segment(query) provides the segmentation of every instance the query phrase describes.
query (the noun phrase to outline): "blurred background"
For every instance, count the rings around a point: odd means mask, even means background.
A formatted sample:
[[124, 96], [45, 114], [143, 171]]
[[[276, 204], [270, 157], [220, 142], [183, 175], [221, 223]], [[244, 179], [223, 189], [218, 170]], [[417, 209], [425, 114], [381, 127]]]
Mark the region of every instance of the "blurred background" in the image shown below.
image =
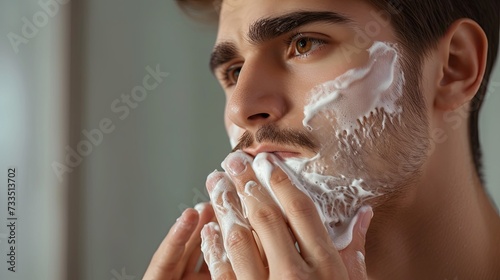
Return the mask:
[[[7, 168], [16, 168], [17, 178], [16, 209], [17, 222], [16, 273], [7, 271], [8, 227], [0, 225], [0, 279], [21, 279], [126, 280], [141, 279], [153, 253], [182, 210], [208, 198], [204, 188], [205, 176], [218, 167], [230, 149], [223, 126], [224, 95], [208, 69], [208, 56], [215, 38], [215, 25], [197, 23], [184, 16], [171, 0], [106, 0], [69, 1], [65, 0], [16, 1], [1, 0], [0, 12], [0, 182], [7, 182]], [[500, 200], [500, 132], [497, 121], [500, 117], [500, 74], [497, 70], [491, 79], [490, 88], [482, 114], [481, 129], [487, 185], [498, 206]], [[7, 193], [1, 185], [0, 217], [2, 225], [7, 217]]]

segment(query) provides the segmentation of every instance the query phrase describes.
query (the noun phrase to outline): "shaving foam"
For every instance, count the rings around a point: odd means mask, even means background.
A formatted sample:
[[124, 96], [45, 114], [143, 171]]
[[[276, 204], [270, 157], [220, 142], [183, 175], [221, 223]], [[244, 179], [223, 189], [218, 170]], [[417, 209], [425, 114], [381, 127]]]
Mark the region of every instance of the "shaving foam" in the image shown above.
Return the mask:
[[[364, 190], [361, 186], [361, 180], [354, 180], [350, 186], [336, 186], [332, 188], [321, 180], [328, 180], [327, 176], [313, 174], [312, 177], [316, 177], [313, 184], [298, 175], [290, 168], [291, 162], [285, 164], [272, 154], [262, 153], [255, 158], [254, 163], [258, 160], [261, 165], [268, 168], [253, 168], [262, 184], [266, 187], [276, 203], [280, 206], [285, 220], [287, 220], [286, 213], [271, 187], [270, 180], [273, 168], [269, 168], [273, 164], [267, 159], [271, 157], [273, 162], [287, 174], [292, 184], [308, 196], [313, 201], [319, 215], [333, 242], [338, 251], [344, 249], [349, 245], [352, 240], [353, 229], [358, 219], [358, 214], [352, 217], [348, 216], [353, 212], [356, 213], [361, 206], [364, 199], [372, 196], [371, 192]], [[305, 174], [310, 176], [312, 174]]]
[[[361, 150], [363, 144], [373, 140], [369, 131], [372, 127], [364, 125], [366, 120], [378, 114], [383, 114], [382, 125], [378, 130], [378, 136], [385, 128], [385, 122], [399, 118], [403, 110], [398, 101], [403, 95], [404, 75], [399, 63], [399, 56], [395, 45], [376, 41], [368, 50], [369, 60], [364, 67], [349, 70], [335, 79], [314, 87], [309, 94], [309, 102], [304, 108], [303, 124], [317, 139], [321, 145], [316, 156], [309, 158], [288, 158], [284, 162], [274, 157], [273, 162], [287, 174], [293, 184], [311, 198], [330, 236], [338, 250], [344, 249], [351, 243], [353, 230], [359, 210], [363, 205], [368, 205], [371, 199], [384, 193], [377, 187], [378, 183], [371, 180], [370, 175], [362, 172], [366, 166], [356, 166], [351, 163], [347, 155], [355, 158], [359, 151], [351, 148], [340, 145], [339, 135], [350, 135]], [[266, 158], [272, 155], [258, 154], [252, 166], [259, 180], [270, 192], [277, 204], [281, 206], [270, 186], [270, 181], [273, 165]]]
[[[215, 172], [209, 175], [209, 182], [211, 176], [216, 176], [216, 174], [223, 174], [222, 178], [218, 180], [210, 193], [210, 197], [212, 204], [218, 215], [218, 219], [221, 229], [223, 240], [227, 240], [228, 235], [232, 231], [234, 226], [239, 226], [250, 230], [249, 224], [245, 216], [240, 209], [236, 208], [237, 206], [236, 202], [237, 193], [230, 179], [227, 174]], [[230, 200], [232, 195], [232, 201]], [[228, 255], [229, 259], [230, 255]]]
[[393, 117], [399, 115], [402, 111], [401, 105], [396, 102], [403, 94], [404, 75], [399, 65], [398, 52], [394, 45], [376, 41], [368, 51], [370, 59], [367, 65], [362, 68], [349, 70], [335, 79], [317, 86], [311, 91], [309, 104], [305, 105], [303, 125], [310, 130], [315, 129], [311, 122], [317, 115], [322, 114], [336, 124], [337, 133], [344, 131], [350, 134], [359, 127], [364, 117], [369, 118], [371, 113], [377, 113], [376, 109], [383, 109], [386, 114]]
[[210, 272], [214, 275], [220, 275], [220, 271], [218, 271], [223, 265], [225, 263], [230, 263], [226, 252], [220, 241], [221, 235], [220, 237], [221, 232], [220, 228], [218, 224], [214, 222], [209, 222], [211, 223], [206, 224], [202, 230], [201, 235], [202, 242], [201, 243], [201, 250], [206, 263], [208, 267]]

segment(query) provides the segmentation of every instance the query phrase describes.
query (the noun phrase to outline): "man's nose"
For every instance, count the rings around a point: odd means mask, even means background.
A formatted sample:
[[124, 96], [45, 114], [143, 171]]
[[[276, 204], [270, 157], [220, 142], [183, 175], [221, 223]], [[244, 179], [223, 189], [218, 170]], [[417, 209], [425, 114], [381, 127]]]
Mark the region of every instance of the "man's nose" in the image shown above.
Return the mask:
[[255, 130], [264, 125], [278, 121], [287, 113], [287, 101], [284, 93], [285, 89], [283, 72], [278, 67], [274, 67], [257, 62], [253, 63], [247, 61], [241, 70], [237, 83], [229, 97], [226, 106], [226, 113], [231, 121], [238, 126], [246, 130]]

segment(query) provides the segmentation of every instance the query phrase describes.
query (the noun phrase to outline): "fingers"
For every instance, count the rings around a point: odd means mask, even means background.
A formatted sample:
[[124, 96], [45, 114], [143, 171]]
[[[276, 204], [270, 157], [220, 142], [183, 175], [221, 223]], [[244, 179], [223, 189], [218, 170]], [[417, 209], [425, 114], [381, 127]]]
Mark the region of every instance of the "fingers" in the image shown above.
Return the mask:
[[[202, 264], [203, 264], [203, 259], [202, 254], [200, 249], [201, 241], [201, 237], [200, 233], [204, 225], [208, 224], [208, 223], [214, 219], [214, 211], [209, 203], [198, 203], [195, 207], [199, 214], [199, 221], [193, 235], [187, 244], [186, 243], [185, 255], [190, 257], [188, 258], [183, 258], [184, 265], [186, 266], [185, 272], [199, 272]], [[183, 275], [179, 274], [177, 280]]]
[[236, 275], [234, 273], [226, 253], [223, 243], [221, 233], [219, 226], [216, 223], [212, 222], [203, 227], [201, 234], [202, 242], [201, 246], [206, 263], [213, 279], [223, 279], [227, 280], [236, 279]]
[[[263, 264], [255, 260], [260, 260], [260, 254], [252, 234], [251, 228], [243, 214], [237, 192], [227, 174], [222, 172], [213, 172], [207, 179], [207, 188], [210, 195], [214, 210], [220, 225], [220, 230], [222, 235], [217, 238], [213, 238], [211, 244], [216, 244], [215, 249], [219, 251], [218, 242], [221, 237], [224, 243], [220, 241], [226, 251], [227, 256], [238, 279], [257, 279], [265, 272]], [[217, 228], [211, 227], [207, 227], [205, 233], [209, 234], [215, 232]], [[212, 275], [214, 266], [208, 263]], [[215, 258], [220, 257], [220, 254], [212, 254]], [[211, 263], [217, 262], [212, 258]]]
[[284, 271], [290, 268], [291, 264], [303, 263], [302, 259], [296, 249], [287, 225], [280, 208], [267, 190], [259, 183], [253, 170], [250, 165], [252, 161], [250, 157], [242, 152], [236, 152], [229, 155], [223, 163], [224, 167], [231, 176], [231, 178], [237, 188], [247, 212], [249, 221], [259, 238], [265, 253], [269, 265], [271, 277], [276, 273]]
[[340, 252], [341, 256], [348, 270], [349, 278], [354, 280], [361, 279], [367, 279], [367, 276], [365, 260], [365, 248], [366, 234], [372, 218], [373, 216], [373, 211], [371, 207], [366, 206], [359, 209], [356, 218], [357, 220], [353, 230], [353, 239], [351, 243], [345, 249]]
[[341, 258], [332, 241], [318, 213], [316, 206], [307, 194], [299, 188], [304, 188], [293, 172], [277, 158], [273, 155], [267, 154], [263, 154], [259, 160], [264, 161], [269, 161], [278, 168], [273, 168], [270, 180], [270, 185], [272, 190], [278, 199], [287, 215], [288, 223], [297, 241], [303, 258], [314, 272], [321, 277], [332, 277], [332, 271], [334, 271], [336, 277], [346, 276], [347, 272]]
[[[316, 279], [366, 279], [366, 269], [364, 261], [364, 246], [366, 231], [373, 213], [371, 208], [363, 208], [352, 222], [352, 242], [343, 252], [339, 253], [329, 235], [315, 205], [299, 179], [288, 167], [272, 154], [260, 154], [254, 159], [242, 152], [236, 152], [229, 155], [222, 164], [227, 173], [218, 172], [211, 175], [207, 181], [207, 185], [217, 218], [221, 223], [222, 238], [213, 238], [212, 244], [220, 244], [214, 247], [225, 249], [234, 275], [240, 279], [286, 278], [297, 278], [312, 277]], [[252, 229], [259, 239], [268, 262], [268, 268], [260, 261], [259, 251], [252, 235]], [[295, 239], [300, 249], [300, 254], [295, 247]], [[239, 208], [241, 202], [244, 212]]]
[[179, 261], [185, 253], [186, 245], [196, 228], [199, 218], [197, 211], [193, 209], [186, 209], [181, 216], [172, 227], [167, 235], [155, 253], [143, 279], [147, 280], [152, 279], [172, 279], [179, 269]]

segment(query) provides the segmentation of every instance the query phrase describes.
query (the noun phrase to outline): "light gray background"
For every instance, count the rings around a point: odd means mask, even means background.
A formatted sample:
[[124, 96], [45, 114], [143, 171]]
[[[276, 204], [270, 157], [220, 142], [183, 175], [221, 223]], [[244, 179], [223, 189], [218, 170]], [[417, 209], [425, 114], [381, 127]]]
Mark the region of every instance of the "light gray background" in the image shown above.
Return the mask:
[[[26, 175], [19, 196], [22, 201], [23, 217], [19, 235], [23, 245], [19, 253], [22, 271], [14, 276], [5, 272], [3, 260], [0, 266], [0, 279], [118, 279], [117, 274], [141, 278], [153, 253], [182, 209], [207, 198], [204, 186], [206, 175], [216, 168], [230, 150], [223, 126], [224, 95], [208, 69], [208, 55], [213, 45], [215, 30], [213, 26], [193, 22], [180, 13], [173, 1], [160, 0], [90, 0], [83, 2], [70, 20], [69, 6], [62, 6], [60, 11], [28, 44], [20, 46], [21, 52], [15, 55], [5, 35], [9, 32], [20, 32], [23, 16], [30, 17], [41, 8], [35, 0], [22, 5], [4, 0], [0, 5], [0, 52], [0, 64], [10, 61], [13, 66], [1, 67], [0, 101], [1, 167], [2, 177], [6, 166], [13, 164], [20, 166]], [[500, 130], [497, 121], [500, 117], [500, 74], [497, 70], [491, 80], [497, 83], [490, 90], [482, 114], [481, 131], [488, 185], [493, 197], [500, 202]], [[51, 163], [64, 157], [66, 145], [74, 145], [85, 138], [80, 131], [96, 129], [103, 118], [110, 118], [117, 129], [104, 136], [103, 140], [81, 164], [60, 183], [51, 170]], [[158, 65], [170, 75], [122, 121], [110, 108], [112, 102], [141, 83], [148, 65], [154, 68]], [[69, 66], [74, 73], [72, 91], [67, 91]], [[0, 251], [4, 256], [5, 244], [1, 237], [5, 230], [0, 226]], [[70, 35], [73, 39], [73, 57], [68, 56]], [[66, 271], [65, 260], [69, 261], [70, 271]], [[5, 137], [5, 130], [14, 132]]]

